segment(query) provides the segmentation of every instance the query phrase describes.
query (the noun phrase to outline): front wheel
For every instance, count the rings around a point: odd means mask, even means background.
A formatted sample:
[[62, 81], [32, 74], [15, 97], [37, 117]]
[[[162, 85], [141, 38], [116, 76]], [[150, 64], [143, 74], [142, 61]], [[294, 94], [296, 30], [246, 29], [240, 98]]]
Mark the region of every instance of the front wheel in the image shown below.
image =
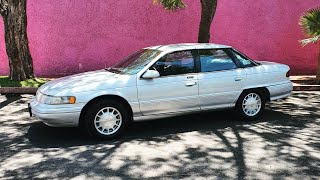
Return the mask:
[[265, 107], [265, 102], [266, 100], [262, 93], [258, 91], [248, 91], [243, 93], [242, 93], [239, 98], [236, 105], [236, 109], [237, 113], [241, 116], [242, 119], [247, 120], [255, 120], [262, 117], [263, 112]]
[[126, 108], [121, 104], [115, 101], [111, 100], [101, 100], [89, 107], [89, 108], [85, 116], [85, 122], [86, 126], [85, 127], [89, 133], [89, 134], [99, 138], [110, 139], [111, 139], [115, 138], [121, 134], [127, 125], [129, 120], [129, 113], [127, 113]]

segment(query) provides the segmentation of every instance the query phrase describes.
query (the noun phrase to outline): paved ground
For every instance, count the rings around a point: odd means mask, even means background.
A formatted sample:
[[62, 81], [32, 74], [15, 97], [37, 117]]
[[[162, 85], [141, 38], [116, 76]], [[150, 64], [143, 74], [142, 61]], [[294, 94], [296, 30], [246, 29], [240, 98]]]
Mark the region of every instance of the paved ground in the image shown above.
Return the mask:
[[105, 179], [109, 177], [117, 179], [135, 179], [160, 177], [170, 179], [175, 179], [179, 178], [192, 179], [201, 177], [205, 179], [209, 178], [256, 179], [291, 178], [296, 179], [320, 179], [320, 92], [310, 92], [308, 93], [296, 93], [290, 98], [281, 102], [275, 102], [269, 105], [263, 120], [247, 123], [239, 121], [236, 116], [229, 111], [192, 115], [133, 124], [122, 139], [111, 141], [99, 141], [90, 139], [85, 136], [76, 128], [49, 128], [33, 118], [29, 118], [26, 107], [26, 103], [32, 96], [12, 97], [0, 96], [0, 179], [27, 179], [36, 178], [81, 179], [90, 178]]

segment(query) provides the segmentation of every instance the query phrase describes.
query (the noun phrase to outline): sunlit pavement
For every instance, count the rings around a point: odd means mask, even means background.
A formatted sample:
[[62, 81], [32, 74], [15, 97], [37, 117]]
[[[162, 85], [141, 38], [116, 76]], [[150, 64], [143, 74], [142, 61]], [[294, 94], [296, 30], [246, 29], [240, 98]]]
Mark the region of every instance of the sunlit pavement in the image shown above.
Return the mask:
[[104, 179], [108, 178], [127, 179], [157, 178], [172, 179], [183, 178], [188, 179], [201, 178], [206, 179], [210, 178], [265, 179], [281, 178], [304, 179], [320, 179], [320, 92], [300, 92], [286, 100], [269, 104], [262, 120], [251, 122], [242, 122], [230, 111], [206, 113], [132, 124], [122, 138], [112, 141], [99, 141], [91, 139], [84, 135], [76, 128], [50, 128], [33, 118], [29, 118], [26, 106], [31, 97], [27, 95], [20, 97], [0, 96], [0, 179], [29, 179], [33, 178], [84, 179]]

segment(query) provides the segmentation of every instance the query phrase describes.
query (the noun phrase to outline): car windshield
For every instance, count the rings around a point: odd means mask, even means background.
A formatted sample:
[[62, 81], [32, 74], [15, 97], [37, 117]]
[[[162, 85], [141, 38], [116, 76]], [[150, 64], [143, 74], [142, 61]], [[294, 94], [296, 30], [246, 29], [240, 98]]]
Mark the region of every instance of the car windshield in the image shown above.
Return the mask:
[[148, 64], [156, 57], [161, 53], [161, 51], [150, 49], [142, 49], [130, 55], [122, 60], [118, 63], [114, 65], [110, 68], [105, 69], [107, 70], [115, 73], [124, 74], [134, 74], [138, 73], [141, 69]]

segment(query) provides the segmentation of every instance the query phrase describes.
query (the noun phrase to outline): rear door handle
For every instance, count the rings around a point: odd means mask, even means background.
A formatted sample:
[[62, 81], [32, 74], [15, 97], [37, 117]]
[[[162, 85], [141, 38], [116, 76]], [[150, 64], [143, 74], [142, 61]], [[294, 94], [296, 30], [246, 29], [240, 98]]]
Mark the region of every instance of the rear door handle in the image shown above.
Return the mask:
[[236, 76], [235, 81], [241, 81], [243, 79], [241, 77], [237, 77]]
[[198, 83], [196, 82], [186, 82], [186, 84], [185, 84], [187, 87], [196, 85]]

